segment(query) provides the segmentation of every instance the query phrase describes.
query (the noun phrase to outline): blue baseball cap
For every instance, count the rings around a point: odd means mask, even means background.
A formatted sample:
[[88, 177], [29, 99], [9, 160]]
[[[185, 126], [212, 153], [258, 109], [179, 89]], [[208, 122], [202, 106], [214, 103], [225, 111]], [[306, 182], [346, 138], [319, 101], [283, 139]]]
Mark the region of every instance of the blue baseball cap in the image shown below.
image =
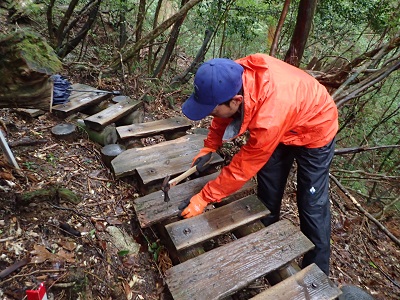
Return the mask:
[[229, 100], [235, 96], [239, 92], [242, 87], [242, 75], [244, 70], [242, 66], [232, 60], [223, 58], [214, 58], [202, 64], [196, 73], [194, 80], [194, 93], [186, 100], [182, 106], [182, 111], [185, 116], [192, 120], [201, 120], [210, 114], [216, 106]]

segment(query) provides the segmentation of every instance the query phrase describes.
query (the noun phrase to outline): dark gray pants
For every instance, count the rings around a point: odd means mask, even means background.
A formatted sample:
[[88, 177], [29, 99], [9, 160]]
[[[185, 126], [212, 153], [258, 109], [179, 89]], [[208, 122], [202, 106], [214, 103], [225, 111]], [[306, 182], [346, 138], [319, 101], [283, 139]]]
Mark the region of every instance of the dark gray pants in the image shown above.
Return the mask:
[[334, 153], [334, 147], [335, 143], [334, 140], [325, 146], [320, 148], [309, 148], [279, 144], [269, 160], [261, 170], [257, 173], [258, 185], [258, 196], [272, 213], [261, 221], [267, 226], [279, 220], [281, 204], [288, 175], [295, 158], [297, 163], [297, 204], [300, 220], [300, 228], [304, 235], [308, 237], [315, 246], [315, 248], [304, 255], [302, 263], [303, 268], [312, 263], [316, 263], [322, 271], [329, 275], [330, 239], [331, 230], [330, 217], [329, 184], [329, 169]]

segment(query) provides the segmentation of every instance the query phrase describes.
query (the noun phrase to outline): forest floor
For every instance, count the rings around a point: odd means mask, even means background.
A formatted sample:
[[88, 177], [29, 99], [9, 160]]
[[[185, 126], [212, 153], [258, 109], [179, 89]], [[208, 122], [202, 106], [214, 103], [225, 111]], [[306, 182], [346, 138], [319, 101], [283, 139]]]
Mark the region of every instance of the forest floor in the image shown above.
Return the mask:
[[[65, 121], [49, 113], [34, 118], [26, 117], [12, 110], [4, 109], [0, 111], [1, 128], [5, 134], [21, 170], [17, 171], [6, 164], [4, 157], [0, 161], [0, 299], [24, 299], [26, 289], [36, 289], [42, 281], [47, 288], [49, 299], [171, 299], [162, 277], [169, 254], [160, 247], [157, 233], [150, 230], [143, 231], [138, 225], [132, 203], [139, 193], [133, 181], [114, 179], [113, 175], [102, 162], [100, 152], [101, 146], [89, 141], [83, 132], [74, 143], [56, 139], [51, 133], [51, 128]], [[378, 299], [400, 299], [400, 248], [372, 222], [365, 217], [335, 185], [331, 182], [332, 214], [332, 248], [330, 277], [337, 285], [350, 284], [360, 286]], [[121, 252], [110, 241], [111, 228], [116, 228], [141, 245], [139, 253]], [[295, 206], [295, 182], [290, 178], [282, 209], [282, 216], [298, 225], [297, 210]], [[180, 112], [166, 108], [159, 100], [147, 104], [146, 114], [151, 118], [161, 118], [176, 115]], [[387, 211], [381, 220], [382, 224], [398, 238], [400, 238], [399, 217]], [[260, 292], [267, 283], [248, 288], [248, 296]], [[42, 191], [40, 195], [27, 200], [22, 195], [32, 191]], [[62, 190], [67, 189], [77, 197], [67, 197]], [[22, 141], [36, 141], [28, 145], [17, 145]], [[358, 199], [365, 208], [369, 209], [362, 199]]]

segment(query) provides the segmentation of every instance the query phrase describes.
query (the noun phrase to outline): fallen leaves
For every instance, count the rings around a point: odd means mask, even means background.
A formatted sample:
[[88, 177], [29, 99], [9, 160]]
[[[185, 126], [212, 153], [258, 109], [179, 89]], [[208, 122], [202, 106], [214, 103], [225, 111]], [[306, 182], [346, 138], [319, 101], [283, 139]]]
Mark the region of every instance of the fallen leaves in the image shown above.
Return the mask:
[[61, 249], [56, 253], [54, 253], [50, 252], [47, 248], [41, 245], [34, 245], [34, 250], [30, 253], [35, 256], [31, 258], [31, 263], [35, 263], [37, 264], [42, 263], [48, 260], [48, 261], [53, 262], [65, 262], [74, 263], [75, 261], [74, 257], [74, 253], [70, 252], [66, 252], [65, 250]]

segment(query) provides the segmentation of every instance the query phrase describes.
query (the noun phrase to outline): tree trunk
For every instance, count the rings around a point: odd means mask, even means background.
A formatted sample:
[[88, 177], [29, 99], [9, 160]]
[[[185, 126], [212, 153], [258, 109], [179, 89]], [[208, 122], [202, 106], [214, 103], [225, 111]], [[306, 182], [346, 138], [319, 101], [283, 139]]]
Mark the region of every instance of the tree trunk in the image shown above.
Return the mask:
[[135, 38], [136, 36], [135, 42], [139, 41], [142, 38], [143, 24], [145, 18], [145, 14], [146, 0], [140, 0], [139, 5], [137, 17], [136, 27]]
[[190, 74], [195, 74], [196, 70], [199, 65], [204, 59], [206, 52], [207, 47], [213, 35], [213, 31], [211, 29], [207, 29], [205, 32], [205, 36], [203, 42], [203, 43], [197, 54], [195, 58], [187, 70], [173, 78], [171, 85], [178, 83], [178, 82], [182, 84], [187, 82], [190, 78]]
[[[180, 18], [184, 15], [193, 7], [202, 0], [189, 0], [178, 12], [171, 17], [166, 20], [158, 26], [152, 31], [140, 40], [136, 42], [134, 46], [122, 54], [122, 63], [125, 63], [135, 57], [136, 53], [146, 45], [147, 45], [149, 41], [153, 40], [160, 35], [172, 25]], [[119, 56], [112, 62], [109, 68], [106, 72], [112, 72], [117, 70], [121, 64], [121, 60]]]
[[62, 69], [62, 65], [52, 49], [40, 38], [32, 34], [23, 31], [19, 31], [7, 36], [0, 36], [0, 108], [33, 108], [45, 110], [49, 110], [51, 105], [52, 93], [52, 84], [49, 78], [52, 74], [58, 72]]
[[119, 16], [120, 20], [119, 21], [119, 33], [120, 31], [119, 40], [119, 49], [121, 49], [125, 46], [127, 39], [126, 22], [127, 4], [127, 0], [121, 0]]
[[284, 22], [286, 18], [287, 12], [288, 12], [291, 0], [285, 0], [284, 6], [281, 13], [277, 28], [276, 28], [272, 44], [269, 55], [274, 57], [276, 54], [276, 53], [278, 46], [278, 42], [279, 38]]
[[[149, 45], [148, 64], [148, 73], [150, 74], [152, 71], [154, 67], [155, 61], [159, 50], [154, 53], [154, 58], [153, 55], [153, 45], [154, 40], [150, 40], [149, 42], [150, 46]], [[154, 14], [153, 25], [152, 29], [154, 30], [157, 26], [158, 22], [158, 18], [160, 13], [161, 6], [163, 2], [163, 0], [158, 0], [157, 6]]]
[[289, 49], [286, 54], [284, 61], [294, 66], [298, 67], [302, 58], [311, 27], [315, 11], [317, 0], [301, 0], [299, 6], [296, 24]]
[[[65, 42], [64, 41], [71, 32], [73, 28], [78, 22], [81, 19], [78, 17], [66, 28], [59, 41], [57, 53], [59, 57], [63, 58], [76, 48], [85, 38], [88, 32], [96, 20], [100, 4], [102, 0], [94, 0], [91, 5], [87, 7], [87, 15], [88, 13], [87, 19], [80, 30], [75, 36], [74, 38]], [[80, 16], [84, 14], [81, 10]]]
[[[166, 66], [169, 61], [176, 43], [177, 39], [178, 39], [181, 26], [183, 24], [185, 17], [186, 19], [186, 14], [183, 14], [182, 17], [177, 20], [174, 25], [171, 31], [170, 36], [163, 55], [155, 71], [154, 72], [153, 77], [161, 78], [159, 77], [161, 77], [164, 70], [165, 70]], [[181, 7], [182, 7], [189, 1], [187, 0], [182, 0], [181, 3]]]

